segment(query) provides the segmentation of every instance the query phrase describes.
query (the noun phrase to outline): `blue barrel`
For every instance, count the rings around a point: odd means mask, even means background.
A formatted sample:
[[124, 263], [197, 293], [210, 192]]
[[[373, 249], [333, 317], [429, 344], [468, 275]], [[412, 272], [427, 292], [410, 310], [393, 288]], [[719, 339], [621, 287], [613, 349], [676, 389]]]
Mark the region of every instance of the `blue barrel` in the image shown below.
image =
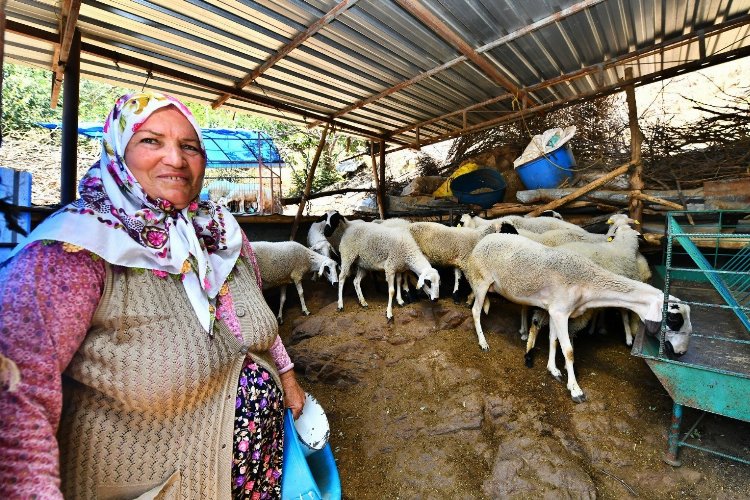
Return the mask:
[[562, 184], [566, 179], [571, 179], [573, 175], [572, 167], [575, 167], [575, 161], [569, 143], [565, 144], [545, 155], [524, 164], [514, 169], [527, 189], [555, 188]]

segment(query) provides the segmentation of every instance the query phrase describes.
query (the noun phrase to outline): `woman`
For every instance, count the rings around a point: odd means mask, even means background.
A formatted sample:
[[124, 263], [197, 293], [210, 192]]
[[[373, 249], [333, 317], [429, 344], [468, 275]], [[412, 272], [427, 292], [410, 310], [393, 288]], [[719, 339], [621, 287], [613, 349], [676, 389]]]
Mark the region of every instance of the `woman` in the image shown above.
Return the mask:
[[61, 209], [38, 227], [0, 271], [0, 382], [0, 416], [0, 490], [6, 497], [73, 498], [134, 498], [147, 492], [170, 498], [279, 498], [284, 401], [298, 417], [305, 398], [293, 375], [292, 364], [278, 336], [275, 317], [263, 300], [258, 270], [251, 247], [234, 218], [218, 205], [198, 201], [207, 160], [199, 129], [187, 107], [172, 97], [158, 94], [133, 94], [120, 97], [105, 123], [101, 160], [81, 179], [79, 200]]

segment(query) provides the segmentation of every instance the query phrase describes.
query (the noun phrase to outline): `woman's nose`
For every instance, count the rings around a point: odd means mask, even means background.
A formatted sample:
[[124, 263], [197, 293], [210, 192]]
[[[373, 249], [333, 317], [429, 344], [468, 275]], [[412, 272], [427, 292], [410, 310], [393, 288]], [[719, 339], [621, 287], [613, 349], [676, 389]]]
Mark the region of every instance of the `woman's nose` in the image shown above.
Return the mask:
[[176, 168], [180, 168], [185, 166], [182, 149], [179, 144], [166, 144], [164, 147], [163, 162], [167, 165], [172, 166]]

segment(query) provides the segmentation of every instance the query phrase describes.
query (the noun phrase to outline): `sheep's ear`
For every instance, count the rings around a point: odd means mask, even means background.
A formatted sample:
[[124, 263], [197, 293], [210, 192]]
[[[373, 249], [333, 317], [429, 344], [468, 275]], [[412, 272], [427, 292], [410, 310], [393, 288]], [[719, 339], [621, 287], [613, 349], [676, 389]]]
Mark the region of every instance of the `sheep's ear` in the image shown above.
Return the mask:
[[317, 275], [320, 276], [324, 273], [325, 267], [326, 262], [323, 262], [320, 266]]
[[422, 276], [420, 275], [417, 283], [416, 288], [422, 288], [422, 287], [424, 284], [424, 276]]
[[320, 216], [315, 222], [323, 222], [327, 220], [327, 214], [324, 214]]
[[500, 233], [509, 234], [518, 234], [518, 232], [516, 228], [511, 224], [506, 222], [502, 222]]

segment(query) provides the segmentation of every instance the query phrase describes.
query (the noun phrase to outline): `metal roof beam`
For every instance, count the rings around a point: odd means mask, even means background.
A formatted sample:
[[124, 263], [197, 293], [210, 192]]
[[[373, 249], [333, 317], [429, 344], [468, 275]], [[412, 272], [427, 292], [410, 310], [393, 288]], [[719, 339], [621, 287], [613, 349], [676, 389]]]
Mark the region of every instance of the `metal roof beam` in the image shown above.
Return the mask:
[[[242, 89], [250, 84], [266, 71], [296, 48], [303, 44], [306, 40], [315, 34], [322, 28], [359, 1], [357, 0], [342, 0], [324, 15], [305, 30], [301, 32], [291, 41], [266, 60], [242, 80], [236, 84], [238, 89]], [[224, 94], [212, 103], [212, 108], [216, 109], [225, 103], [231, 96], [228, 94]]]
[[526, 95], [526, 93], [498, 71], [488, 60], [478, 53], [462, 38], [417, 0], [395, 0], [399, 5], [426, 25], [446, 41], [455, 47], [465, 56], [485, 73], [493, 81], [504, 88], [509, 91], [520, 99]]
[[[332, 117], [310, 111], [264, 96], [248, 92], [192, 75], [176, 69], [154, 63], [95, 45], [90, 43], [81, 42], [81, 52], [89, 53], [110, 60], [119, 64], [122, 63], [157, 73], [219, 93], [226, 93], [236, 98], [298, 115], [308, 119], [334, 124], [338, 128], [359, 136], [378, 141], [385, 138], [384, 134], [374, 133], [365, 129], [336, 121]], [[6, 30], [52, 43], [56, 43], [56, 37], [53, 33], [26, 25], [12, 20], [6, 20]], [[401, 145], [408, 145], [407, 143], [396, 139], [385, 139]]]
[[59, 43], [55, 48], [55, 56], [52, 62], [52, 69], [54, 76], [52, 87], [50, 107], [56, 109], [62, 84], [66, 64], [68, 60], [75, 30], [77, 23], [81, 4], [81, 0], [64, 0], [61, 7], [61, 11], [59, 29]]

